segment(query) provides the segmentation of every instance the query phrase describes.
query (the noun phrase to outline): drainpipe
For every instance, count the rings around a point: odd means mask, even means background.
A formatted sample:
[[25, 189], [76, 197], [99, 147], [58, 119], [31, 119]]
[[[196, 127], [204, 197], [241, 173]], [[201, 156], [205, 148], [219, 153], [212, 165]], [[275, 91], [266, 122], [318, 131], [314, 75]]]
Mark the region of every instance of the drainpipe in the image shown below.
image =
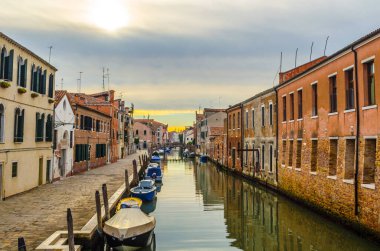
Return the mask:
[[275, 106], [274, 104], [273, 108], [275, 109], [276, 119], [276, 123], [274, 123], [276, 126], [276, 160], [276, 164], [275, 168], [276, 172], [275, 179], [276, 179], [276, 183], [278, 186], [278, 155], [279, 155], [278, 151], [278, 147], [279, 131], [278, 114], [278, 102], [277, 98], [278, 96], [278, 92], [276, 88], [274, 88], [276, 100]]
[[223, 164], [227, 165], [226, 167], [228, 168], [228, 164], [229, 152], [230, 151], [229, 146], [229, 122], [230, 124], [229, 120], [229, 117], [228, 110], [226, 110], [227, 116], [227, 132], [226, 145], [227, 143], [226, 149], [227, 147], [226, 156], [227, 160], [226, 163]]
[[243, 104], [240, 104], [241, 112], [241, 121], [240, 123], [241, 127], [240, 125], [241, 134], [240, 155], [240, 162], [242, 173], [243, 171], [243, 151], [241, 151], [245, 148], [243, 147], [244, 143], [244, 121], [243, 117], [244, 119], [243, 110]]
[[351, 49], [354, 54], [354, 61], [355, 81], [355, 85], [356, 91], [355, 95], [356, 111], [356, 129], [355, 154], [355, 173], [354, 177], [355, 201], [355, 216], [359, 215], [359, 211], [358, 192], [358, 179], [359, 159], [359, 149], [360, 129], [360, 125], [359, 94], [358, 74], [357, 59], [357, 53], [353, 46], [352, 45]]

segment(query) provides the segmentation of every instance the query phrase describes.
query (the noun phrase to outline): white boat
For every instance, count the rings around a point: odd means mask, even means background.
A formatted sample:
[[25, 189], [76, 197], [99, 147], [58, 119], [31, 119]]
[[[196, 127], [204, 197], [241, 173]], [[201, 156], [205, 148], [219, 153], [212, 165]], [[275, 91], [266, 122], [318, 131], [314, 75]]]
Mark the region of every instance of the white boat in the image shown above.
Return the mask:
[[153, 232], [156, 224], [156, 220], [153, 216], [149, 216], [142, 212], [140, 208], [121, 208], [112, 218], [105, 222], [103, 230], [106, 236], [107, 244], [111, 247], [127, 246], [136, 247], [144, 247], [150, 244], [154, 233]]

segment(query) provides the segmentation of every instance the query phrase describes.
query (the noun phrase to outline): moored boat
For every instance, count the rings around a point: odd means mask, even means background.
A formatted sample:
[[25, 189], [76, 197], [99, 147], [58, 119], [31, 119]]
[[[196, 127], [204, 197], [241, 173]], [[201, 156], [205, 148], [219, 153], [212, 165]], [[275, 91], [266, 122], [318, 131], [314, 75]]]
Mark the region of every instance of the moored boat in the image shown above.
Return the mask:
[[140, 208], [142, 204], [142, 200], [138, 198], [134, 197], [130, 197], [122, 199], [121, 199], [116, 208], [116, 212], [117, 212], [121, 209], [126, 208], [136, 208], [134, 207]]
[[157, 182], [162, 182], [162, 180], [163, 176], [162, 171], [160, 167], [157, 163], [150, 163], [147, 168], [146, 171], [145, 179], [151, 179], [156, 181]]
[[159, 163], [161, 159], [160, 156], [156, 155], [154, 155], [152, 156], [150, 161], [153, 163]]
[[154, 198], [156, 194], [156, 187], [154, 184], [155, 182], [156, 181], [148, 179], [150, 180], [144, 180], [140, 181], [138, 186], [136, 187], [131, 188], [131, 195], [134, 197], [140, 198], [141, 200], [146, 201], [152, 201]]
[[106, 236], [107, 244], [111, 247], [125, 246], [138, 247], [144, 247], [150, 244], [152, 240], [154, 234], [153, 232], [156, 224], [156, 220], [153, 216], [149, 216], [142, 212], [140, 208], [121, 208], [112, 218], [105, 222], [103, 230]]

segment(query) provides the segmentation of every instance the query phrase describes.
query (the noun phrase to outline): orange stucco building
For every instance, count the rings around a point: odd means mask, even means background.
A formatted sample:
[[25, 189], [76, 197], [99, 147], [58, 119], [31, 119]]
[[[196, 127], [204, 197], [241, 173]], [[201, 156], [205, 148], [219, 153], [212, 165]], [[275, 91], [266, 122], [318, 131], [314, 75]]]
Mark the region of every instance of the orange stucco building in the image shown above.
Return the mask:
[[380, 160], [380, 145], [378, 140], [380, 133], [380, 111], [378, 105], [380, 98], [380, 88], [378, 79], [380, 79], [380, 30], [377, 30], [345, 47], [332, 55], [306, 67], [296, 74], [287, 74], [291, 78], [280, 77], [280, 84], [277, 88], [278, 120], [278, 163], [279, 167], [278, 174], [280, 189], [292, 196], [304, 201], [346, 221], [357, 223], [378, 234], [380, 233]]

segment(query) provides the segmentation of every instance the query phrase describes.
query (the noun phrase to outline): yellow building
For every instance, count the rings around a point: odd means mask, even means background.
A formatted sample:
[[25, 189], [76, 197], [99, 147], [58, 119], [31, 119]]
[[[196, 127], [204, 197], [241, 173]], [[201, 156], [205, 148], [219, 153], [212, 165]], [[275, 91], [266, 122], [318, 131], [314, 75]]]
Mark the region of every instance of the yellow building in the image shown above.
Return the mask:
[[0, 50], [1, 54], [0, 65], [0, 199], [23, 192], [50, 181], [51, 177], [53, 131], [54, 89], [54, 76], [57, 69], [35, 54], [0, 32]]

